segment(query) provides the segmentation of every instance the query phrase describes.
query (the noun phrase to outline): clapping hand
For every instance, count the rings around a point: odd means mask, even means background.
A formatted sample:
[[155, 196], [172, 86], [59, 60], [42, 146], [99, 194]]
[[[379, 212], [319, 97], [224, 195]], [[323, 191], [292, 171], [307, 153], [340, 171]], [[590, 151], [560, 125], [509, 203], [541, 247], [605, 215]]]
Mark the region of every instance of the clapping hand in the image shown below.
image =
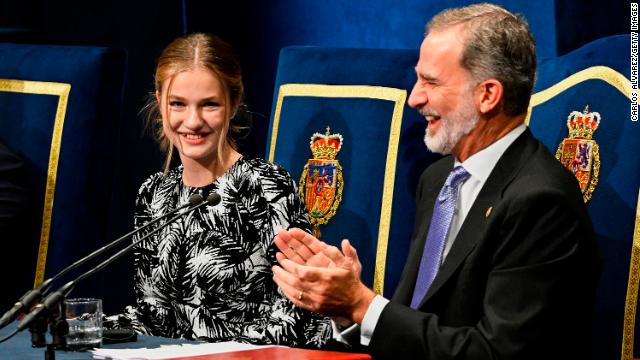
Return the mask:
[[273, 266], [274, 280], [283, 292], [293, 303], [302, 308], [334, 317], [339, 323], [344, 324], [344, 319], [360, 323], [375, 293], [364, 285], [360, 280], [360, 276], [362, 267], [357, 255], [356, 249], [347, 240], [343, 240], [341, 245], [342, 251], [321, 241], [309, 234], [299, 229], [279, 230], [274, 240], [281, 252], [276, 255], [280, 266]]

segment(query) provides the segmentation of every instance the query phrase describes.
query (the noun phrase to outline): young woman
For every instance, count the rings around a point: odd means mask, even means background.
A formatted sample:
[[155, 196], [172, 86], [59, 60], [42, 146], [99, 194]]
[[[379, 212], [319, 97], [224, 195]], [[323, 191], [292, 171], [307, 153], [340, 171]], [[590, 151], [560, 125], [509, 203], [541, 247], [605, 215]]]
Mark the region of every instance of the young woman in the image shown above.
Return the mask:
[[[164, 172], [153, 175], [142, 184], [137, 198], [135, 224], [140, 226], [186, 202], [195, 193], [217, 192], [223, 200], [216, 206], [207, 206], [171, 224], [137, 248], [134, 256], [136, 307], [128, 310], [136, 331], [159, 336], [193, 338], [217, 341], [228, 340], [283, 344], [295, 346], [321, 346], [330, 336], [330, 325], [327, 319], [299, 309], [281, 295], [272, 279], [271, 267], [275, 262], [275, 248], [272, 243], [276, 231], [281, 228], [299, 227], [308, 230], [310, 226], [304, 205], [299, 199], [294, 182], [287, 171], [260, 159], [250, 159], [239, 154], [232, 137], [238, 130], [233, 120], [241, 108], [243, 93], [240, 68], [228, 45], [212, 35], [193, 34], [175, 40], [160, 55], [155, 76], [155, 100], [150, 106], [151, 119], [157, 126], [157, 136], [161, 146], [168, 154]], [[178, 153], [182, 165], [168, 170], [173, 151]]]

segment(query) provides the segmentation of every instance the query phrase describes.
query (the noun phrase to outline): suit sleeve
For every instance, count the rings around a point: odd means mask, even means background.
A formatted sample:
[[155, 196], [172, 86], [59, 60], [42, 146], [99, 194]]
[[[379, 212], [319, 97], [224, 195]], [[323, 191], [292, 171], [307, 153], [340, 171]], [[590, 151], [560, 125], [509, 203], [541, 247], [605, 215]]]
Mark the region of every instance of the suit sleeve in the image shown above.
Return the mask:
[[592, 291], [595, 258], [591, 257], [591, 226], [583, 207], [557, 189], [539, 189], [506, 195], [500, 206], [496, 206], [492, 220], [482, 246], [486, 254], [486, 284], [481, 317], [476, 323], [451, 325], [442, 323], [437, 315], [412, 309], [397, 303], [388, 304], [381, 316], [371, 341], [370, 350], [375, 358], [468, 359], [513, 359], [546, 358], [551, 354], [557, 355], [556, 349], [567, 343], [572, 344], [571, 336], [581, 323], [579, 306], [588, 312], [589, 304], [576, 303], [576, 296]]

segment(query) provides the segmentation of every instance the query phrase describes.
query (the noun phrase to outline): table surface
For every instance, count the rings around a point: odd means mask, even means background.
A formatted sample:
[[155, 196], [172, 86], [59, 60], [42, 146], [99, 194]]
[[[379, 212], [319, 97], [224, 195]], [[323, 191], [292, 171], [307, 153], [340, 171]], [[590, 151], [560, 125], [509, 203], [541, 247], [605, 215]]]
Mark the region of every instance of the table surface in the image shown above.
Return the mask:
[[[29, 331], [25, 330], [17, 334], [12, 338], [4, 343], [0, 343], [0, 359], [40, 360], [44, 359], [45, 348], [33, 348], [31, 345], [31, 337]], [[171, 339], [146, 336], [138, 336], [137, 342], [103, 345], [104, 347], [113, 348], [140, 348], [147, 347], [151, 348], [158, 347], [162, 344], [174, 344], [189, 343], [190, 341], [179, 339]], [[56, 351], [56, 360], [69, 360], [92, 359], [92, 355], [89, 351], [79, 352]], [[0, 337], [7, 335], [15, 329], [15, 323], [9, 325], [0, 331]], [[48, 334], [47, 342], [51, 343], [51, 338]]]
[[[308, 350], [280, 347], [243, 351], [241, 352], [193, 357], [192, 360], [201, 360], [262, 359], [266, 358], [275, 359], [295, 359], [299, 360], [334, 359], [348, 359], [352, 360], [361, 359], [370, 359], [369, 355], [331, 352], [315, 350]], [[9, 340], [0, 344], [0, 359], [40, 360], [45, 358], [45, 348], [32, 348], [31, 343], [30, 333], [26, 330], [17, 334]], [[115, 349], [132, 348], [157, 348], [161, 345], [192, 343], [196, 342], [182, 339], [175, 339], [138, 335], [138, 340], [134, 342], [104, 345], [102, 347]], [[89, 351], [81, 352], [55, 351], [56, 360], [75, 360], [92, 359], [92, 355]], [[15, 329], [15, 323], [0, 330], [0, 337], [6, 336]], [[51, 342], [50, 335], [47, 342]]]

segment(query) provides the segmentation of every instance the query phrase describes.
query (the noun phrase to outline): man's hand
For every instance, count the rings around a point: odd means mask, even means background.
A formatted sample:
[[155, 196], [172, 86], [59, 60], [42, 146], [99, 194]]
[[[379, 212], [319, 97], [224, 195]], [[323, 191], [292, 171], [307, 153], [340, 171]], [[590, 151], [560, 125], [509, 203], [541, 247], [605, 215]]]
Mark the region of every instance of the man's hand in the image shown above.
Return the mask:
[[360, 324], [369, 305], [375, 295], [373, 291], [369, 289], [360, 281], [361, 265], [358, 259], [356, 251], [347, 240], [343, 240], [342, 247], [344, 254], [334, 246], [329, 246], [301, 230], [293, 229], [287, 232], [280, 231], [275, 239], [277, 247], [284, 252], [277, 258], [281, 266], [273, 266], [274, 280], [283, 292], [293, 303], [302, 308], [334, 317], [342, 317]]
[[279, 262], [285, 258], [295, 262], [301, 265], [305, 265], [321, 267], [333, 267], [335, 266], [328, 257], [321, 252], [329, 246], [313, 236], [302, 230], [297, 228], [293, 228], [289, 230], [280, 229], [274, 239], [274, 242], [280, 251], [276, 256]]

